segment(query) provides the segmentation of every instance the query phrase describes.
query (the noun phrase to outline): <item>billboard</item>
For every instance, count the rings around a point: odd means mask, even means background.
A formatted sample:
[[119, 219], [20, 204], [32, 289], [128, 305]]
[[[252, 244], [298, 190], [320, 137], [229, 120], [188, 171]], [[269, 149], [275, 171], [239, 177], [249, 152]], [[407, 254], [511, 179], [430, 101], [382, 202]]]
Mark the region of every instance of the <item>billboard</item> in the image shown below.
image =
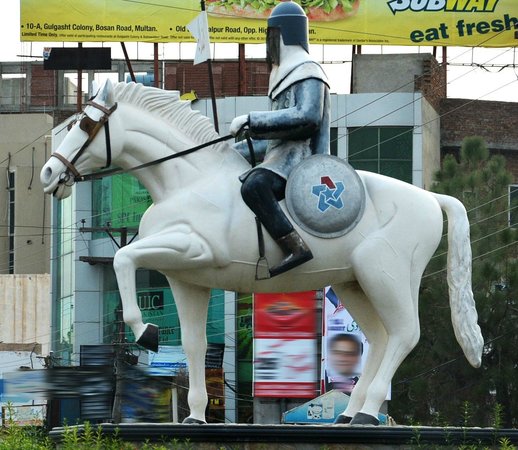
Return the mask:
[[255, 397], [271, 397], [314, 398], [317, 391], [317, 367], [316, 306], [317, 302], [315, 291], [294, 293], [254, 294], [254, 358], [253, 385]]
[[[305, 3], [310, 25], [310, 42], [316, 44], [411, 45], [511, 47], [516, 45], [515, 32], [518, 22], [518, 13], [515, 0], [320, 0]], [[200, 0], [81, 0], [21, 0], [20, 41], [68, 42], [194, 42], [193, 37], [185, 26], [200, 13]], [[205, 0], [209, 19], [209, 33], [211, 42], [264, 43], [267, 19], [273, 5], [281, 0]]]

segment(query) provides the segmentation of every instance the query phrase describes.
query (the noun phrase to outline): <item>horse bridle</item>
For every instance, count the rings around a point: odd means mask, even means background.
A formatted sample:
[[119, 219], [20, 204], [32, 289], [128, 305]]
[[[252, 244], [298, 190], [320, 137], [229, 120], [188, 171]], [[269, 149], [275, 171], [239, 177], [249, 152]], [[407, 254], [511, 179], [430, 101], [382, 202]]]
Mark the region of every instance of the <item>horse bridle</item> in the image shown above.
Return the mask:
[[[106, 165], [100, 169], [106, 169], [110, 167], [112, 158], [108, 117], [117, 109], [117, 102], [111, 108], [107, 108], [91, 100], [86, 104], [104, 112], [99, 120], [95, 121], [88, 116], [83, 112], [83, 117], [74, 121], [69, 124], [69, 130], [79, 120], [79, 127], [88, 134], [88, 138], [70, 161], [59, 153], [55, 152], [50, 156], [56, 157], [66, 166], [66, 170], [61, 174], [58, 184], [66, 184], [72, 178], [72, 183], [102, 178], [106, 176], [130, 172], [154, 165], [176, 158], [182, 157], [207, 147], [233, 138], [232, 134], [225, 135], [179, 152], [126, 169], [116, 168], [109, 169], [83, 175], [76, 169], [75, 164], [79, 158], [93, 140], [101, 128], [104, 126], [106, 145]], [[255, 159], [251, 142], [247, 136], [251, 158], [255, 166]]]
[[[104, 113], [98, 121], [93, 120], [83, 112], [83, 116], [79, 122], [79, 127], [88, 134], [88, 138], [70, 161], [62, 155], [56, 152], [52, 153], [52, 157], [59, 159], [67, 168], [60, 176], [59, 184], [67, 183], [73, 176], [73, 182], [80, 181], [83, 177], [75, 167], [75, 163], [88, 147], [103, 126], [104, 127], [106, 144], [106, 165], [102, 168], [105, 169], [111, 165], [111, 145], [108, 118], [117, 108], [117, 102], [111, 108], [107, 108], [91, 100], [86, 103]], [[69, 125], [72, 126], [78, 121], [76, 120]]]

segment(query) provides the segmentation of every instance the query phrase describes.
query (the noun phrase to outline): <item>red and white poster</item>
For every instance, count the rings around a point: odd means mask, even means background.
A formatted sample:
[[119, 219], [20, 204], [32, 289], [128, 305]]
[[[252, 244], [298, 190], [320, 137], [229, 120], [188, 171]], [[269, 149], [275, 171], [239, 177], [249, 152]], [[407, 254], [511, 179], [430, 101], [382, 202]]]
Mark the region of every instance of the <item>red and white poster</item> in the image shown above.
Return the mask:
[[315, 290], [296, 293], [254, 294], [254, 396], [263, 397], [315, 398], [318, 394], [318, 379], [317, 366], [316, 311], [317, 301]]

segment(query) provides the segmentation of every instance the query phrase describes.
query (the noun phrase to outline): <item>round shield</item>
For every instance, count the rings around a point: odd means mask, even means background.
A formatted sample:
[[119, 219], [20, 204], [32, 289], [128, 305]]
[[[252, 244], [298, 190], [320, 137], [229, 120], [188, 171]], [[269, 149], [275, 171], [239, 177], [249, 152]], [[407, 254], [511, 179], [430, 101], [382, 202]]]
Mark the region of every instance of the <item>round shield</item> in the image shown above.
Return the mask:
[[295, 222], [304, 230], [318, 237], [331, 238], [344, 235], [356, 225], [363, 214], [365, 203], [365, 192], [363, 184], [357, 173], [346, 161], [331, 155], [314, 155], [305, 159], [292, 170], [288, 179], [286, 189], [286, 202], [288, 210]]

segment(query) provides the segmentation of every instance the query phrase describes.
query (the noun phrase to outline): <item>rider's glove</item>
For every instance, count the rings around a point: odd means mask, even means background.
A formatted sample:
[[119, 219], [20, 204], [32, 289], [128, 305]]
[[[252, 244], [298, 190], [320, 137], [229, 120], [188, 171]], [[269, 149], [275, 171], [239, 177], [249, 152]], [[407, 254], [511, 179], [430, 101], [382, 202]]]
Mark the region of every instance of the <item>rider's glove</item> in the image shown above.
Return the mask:
[[229, 131], [233, 136], [237, 136], [243, 129], [245, 127], [249, 124], [249, 116], [247, 115], [241, 115], [233, 119], [230, 126]]

